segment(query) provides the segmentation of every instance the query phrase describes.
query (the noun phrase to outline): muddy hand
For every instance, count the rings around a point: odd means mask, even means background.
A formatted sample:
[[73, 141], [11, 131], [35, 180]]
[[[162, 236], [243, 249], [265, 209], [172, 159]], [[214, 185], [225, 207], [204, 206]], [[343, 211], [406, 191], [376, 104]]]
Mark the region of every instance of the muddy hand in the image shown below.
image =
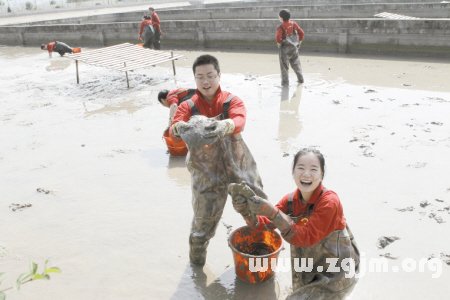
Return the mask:
[[252, 189], [244, 182], [240, 182], [242, 183], [232, 183], [228, 185], [228, 192], [233, 198], [239, 195], [246, 199], [248, 199], [251, 197], [256, 196], [256, 195]]
[[172, 126], [172, 132], [174, 136], [179, 137], [186, 132], [191, 128], [191, 125], [186, 122], [182, 121], [179, 121]]
[[274, 207], [271, 203], [264, 199], [260, 197], [255, 195], [255, 196], [248, 198], [248, 207], [251, 213], [255, 214], [256, 215], [266, 216], [271, 220], [277, 215], [278, 211], [278, 209]]
[[257, 219], [255, 215], [251, 213], [248, 207], [247, 198], [241, 195], [240, 192], [241, 191], [245, 188], [243, 184], [239, 184], [233, 183], [228, 186], [228, 192], [232, 198], [232, 203], [235, 210], [242, 215], [248, 226], [255, 227], [257, 224]]
[[242, 195], [237, 195], [236, 197], [232, 198], [232, 203], [235, 210], [242, 215], [247, 225], [251, 227], [256, 227], [257, 225], [257, 219], [255, 215], [251, 213], [248, 207], [247, 199], [241, 196]]
[[228, 185], [228, 192], [229, 194], [232, 198], [232, 202], [233, 206], [236, 211], [244, 216], [246, 216], [251, 213], [250, 212], [248, 208], [247, 199], [247, 197], [241, 194], [241, 191], [245, 188], [245, 184], [240, 184], [232, 183]]

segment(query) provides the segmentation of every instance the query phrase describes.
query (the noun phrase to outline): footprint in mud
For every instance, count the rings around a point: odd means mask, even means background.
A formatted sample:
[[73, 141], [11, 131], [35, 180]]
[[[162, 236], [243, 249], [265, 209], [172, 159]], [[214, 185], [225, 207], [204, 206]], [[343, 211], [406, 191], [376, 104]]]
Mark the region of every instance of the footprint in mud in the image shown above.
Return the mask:
[[412, 206], [407, 206], [409, 207], [401, 208], [396, 208], [396, 210], [401, 212], [412, 211], [414, 210], [414, 207]]
[[443, 98], [437, 97], [426, 97], [425, 100], [428, 100], [434, 102], [443, 103], [450, 102], [450, 100], [447, 100]]
[[432, 205], [426, 200], [422, 201], [421, 201], [419, 205], [420, 207], [424, 208], [430, 205]]
[[399, 258], [397, 257], [392, 255], [391, 253], [387, 252], [388, 253], [380, 254], [379, 255], [379, 256], [384, 257], [388, 259], [395, 260]]
[[[428, 216], [428, 218], [435, 220], [438, 224], [447, 223], [442, 216], [442, 213], [446, 213], [450, 214], [450, 206], [444, 206], [441, 204], [445, 205], [445, 201], [440, 199], [435, 198], [434, 201], [438, 202], [437, 204], [428, 200], [424, 200], [419, 203], [419, 209], [418, 214], [421, 216]], [[402, 212], [412, 211], [415, 209], [412, 205], [404, 208], [396, 208], [396, 210]], [[420, 217], [419, 220], [423, 220]]]
[[113, 149], [112, 151], [119, 154], [128, 154], [133, 152], [133, 150], [121, 149]]
[[373, 152], [371, 147], [369, 146], [360, 147], [362, 146], [359, 147], [364, 149], [363, 152], [363, 156], [368, 157], [375, 157], [375, 154]]
[[9, 207], [13, 212], [17, 211], [21, 211], [32, 206], [32, 204], [28, 203], [23, 204], [11, 203]]
[[396, 236], [383, 236], [379, 238], [378, 239], [377, 244], [377, 248], [382, 249], [383, 249], [389, 245], [397, 240], [401, 239], [400, 238]]
[[39, 193], [48, 194], [52, 193], [53, 195], [53, 191], [42, 188], [40, 188], [40, 187], [35, 190]]
[[446, 254], [442, 252], [440, 254], [441, 259], [445, 262], [443, 263], [445, 263], [450, 266], [450, 255], [448, 254]]
[[445, 222], [442, 217], [433, 212], [429, 214], [428, 217], [435, 220], [438, 224], [445, 223]]
[[428, 164], [425, 162], [416, 162], [412, 164], [408, 164], [407, 167], [414, 168], [423, 168]]

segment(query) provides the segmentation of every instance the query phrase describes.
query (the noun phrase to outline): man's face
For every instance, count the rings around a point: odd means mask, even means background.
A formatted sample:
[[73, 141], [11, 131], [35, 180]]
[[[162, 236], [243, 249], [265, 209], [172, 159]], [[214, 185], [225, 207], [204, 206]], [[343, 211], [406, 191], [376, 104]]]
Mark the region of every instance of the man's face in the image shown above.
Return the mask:
[[220, 83], [220, 75], [217, 71], [212, 64], [208, 64], [204, 65], [196, 66], [194, 74], [197, 88], [206, 100], [212, 100], [214, 97], [219, 87]]
[[163, 106], [168, 107], [169, 107], [169, 105], [167, 99], [161, 99], [161, 102], [160, 102]]

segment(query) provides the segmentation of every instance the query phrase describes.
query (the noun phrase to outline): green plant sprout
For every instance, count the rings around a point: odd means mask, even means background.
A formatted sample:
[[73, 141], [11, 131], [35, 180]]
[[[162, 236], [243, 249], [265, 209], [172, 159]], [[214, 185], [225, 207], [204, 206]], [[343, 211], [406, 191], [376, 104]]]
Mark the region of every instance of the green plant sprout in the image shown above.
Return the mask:
[[[22, 285], [32, 281], [45, 279], [48, 280], [50, 279], [50, 273], [61, 273], [60, 268], [56, 267], [47, 267], [48, 261], [47, 259], [44, 264], [43, 271], [38, 273], [38, 263], [32, 262], [30, 266], [30, 270], [19, 275], [16, 281], [16, 285], [15, 286], [18, 291]], [[0, 300], [6, 300], [6, 294], [5, 292], [14, 288], [12, 285], [11, 287], [0, 289]], [[0, 273], [0, 286], [4, 278], [2, 278], [4, 273]]]

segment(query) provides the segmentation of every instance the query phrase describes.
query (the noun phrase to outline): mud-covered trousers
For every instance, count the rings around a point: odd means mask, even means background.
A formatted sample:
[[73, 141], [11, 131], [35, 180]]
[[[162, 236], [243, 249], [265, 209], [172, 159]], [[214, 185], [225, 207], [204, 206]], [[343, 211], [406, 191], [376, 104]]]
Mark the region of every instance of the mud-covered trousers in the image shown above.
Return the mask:
[[351, 232], [348, 227], [343, 230], [338, 230], [331, 233], [323, 240], [319, 244], [306, 248], [299, 248], [291, 245], [291, 260], [293, 292], [287, 299], [292, 300], [338, 300], [345, 299], [351, 292], [357, 282], [357, 277], [355, 276], [359, 269], [360, 256], [358, 248]]
[[155, 35], [155, 31], [153, 27], [151, 26], [147, 26], [144, 28], [143, 37], [143, 42], [144, 40], [143, 47], [146, 48], [153, 48], [153, 46]]
[[279, 49], [279, 60], [282, 80], [281, 84], [286, 86], [289, 82], [289, 63], [297, 77], [298, 82], [303, 83], [303, 78], [301, 65], [299, 57], [298, 48], [293, 45], [283, 41]]
[[153, 48], [157, 50], [160, 50], [161, 47], [160, 42], [161, 33], [157, 30], [155, 30], [155, 35], [153, 41]]
[[55, 45], [53, 52], [54, 51], [60, 54], [60, 56], [62, 56], [66, 53], [71, 53], [73, 52], [71, 47], [66, 44], [62, 42], [57, 41], [56, 40]]
[[191, 226], [191, 231], [189, 240], [190, 248], [190, 261], [195, 264], [202, 265], [205, 263], [206, 255], [206, 249], [210, 240], [214, 235], [219, 221], [223, 212], [227, 197], [227, 188], [229, 183], [238, 183], [244, 181], [261, 197], [267, 199], [266, 195], [263, 191], [263, 186], [253, 157], [239, 133], [235, 135], [227, 136], [213, 144], [200, 146], [193, 149], [189, 147], [189, 153], [187, 157], [187, 165], [188, 169], [191, 174], [192, 194], [192, 202], [194, 214]]

